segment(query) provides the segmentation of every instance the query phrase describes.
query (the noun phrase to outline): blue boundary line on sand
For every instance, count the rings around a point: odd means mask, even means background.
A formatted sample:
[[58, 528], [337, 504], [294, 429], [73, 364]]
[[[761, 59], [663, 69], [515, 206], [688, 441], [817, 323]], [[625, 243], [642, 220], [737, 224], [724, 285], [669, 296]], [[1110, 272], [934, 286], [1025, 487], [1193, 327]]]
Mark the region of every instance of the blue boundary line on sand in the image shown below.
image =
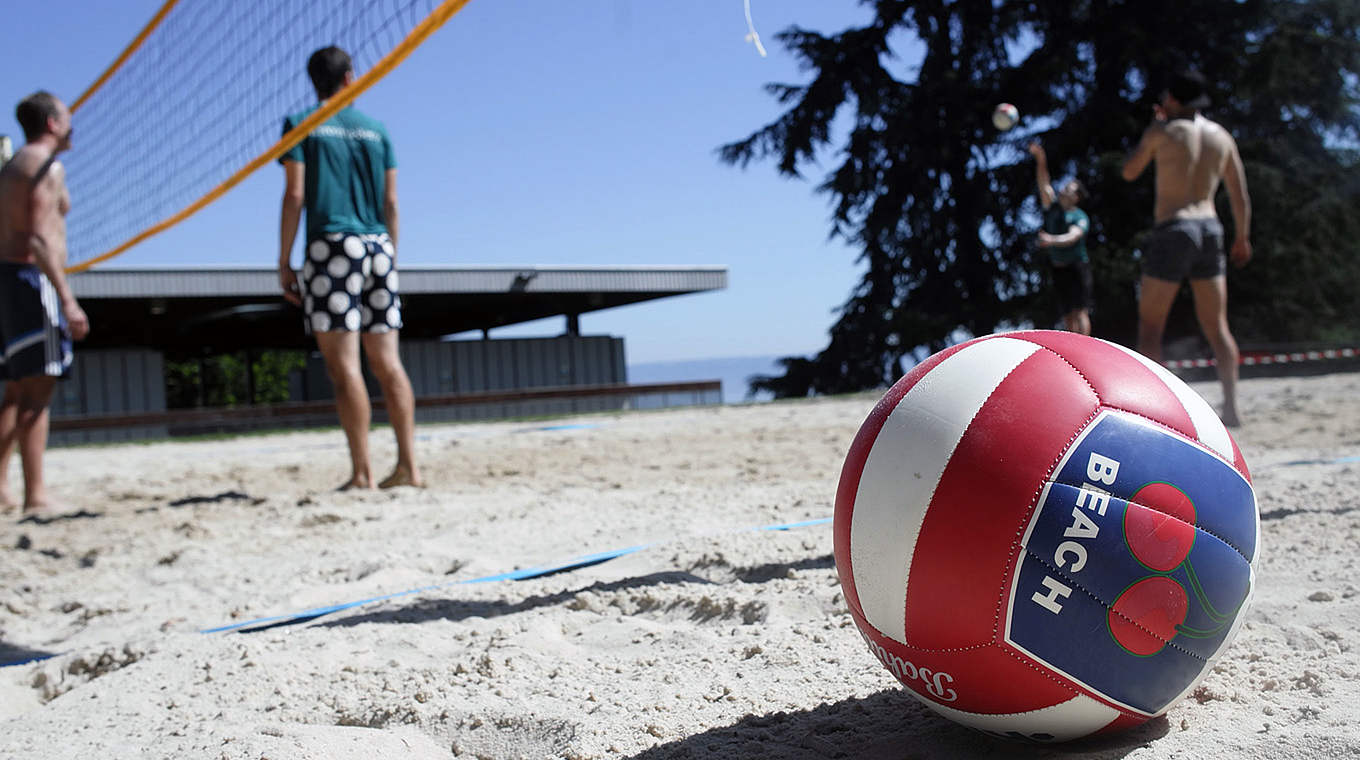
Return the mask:
[[[666, 542], [653, 542], [584, 555], [558, 563], [537, 566], [501, 573], [411, 589], [361, 600], [305, 610], [295, 613], [255, 619], [201, 630], [205, 634], [233, 631], [249, 632], [294, 622], [305, 622], [328, 614], [395, 598], [462, 585], [508, 581], [517, 581], [537, 578], [596, 565], [659, 545]], [[832, 518], [818, 518], [810, 520], [753, 527], [745, 531], [782, 531], [831, 523]]]
[[32, 657], [25, 659], [0, 663], [0, 668], [15, 667], [32, 663], [39, 662], [59, 656], [66, 653], [51, 653]]
[[[583, 555], [560, 562], [415, 588], [348, 602], [312, 608], [292, 613], [265, 617], [198, 630], [202, 635], [231, 632], [249, 633], [287, 625], [304, 623], [326, 615], [396, 598], [463, 585], [509, 581], [517, 581], [543, 577], [596, 565], [666, 543], [663, 541], [637, 545]], [[731, 532], [754, 532], [785, 531], [831, 523], [833, 518], [827, 517], [794, 522], [759, 526]], [[60, 652], [25, 659], [20, 661], [0, 662], [0, 668], [23, 665], [67, 654]]]
[[586, 555], [555, 564], [531, 567], [513, 571], [415, 588], [354, 601], [319, 607], [288, 614], [266, 617], [199, 630], [201, 634], [208, 634], [235, 631], [249, 632], [264, 627], [274, 627], [291, 622], [302, 622], [333, 613], [395, 598], [463, 585], [535, 578], [590, 566], [645, 549], [655, 544], [646, 544]]

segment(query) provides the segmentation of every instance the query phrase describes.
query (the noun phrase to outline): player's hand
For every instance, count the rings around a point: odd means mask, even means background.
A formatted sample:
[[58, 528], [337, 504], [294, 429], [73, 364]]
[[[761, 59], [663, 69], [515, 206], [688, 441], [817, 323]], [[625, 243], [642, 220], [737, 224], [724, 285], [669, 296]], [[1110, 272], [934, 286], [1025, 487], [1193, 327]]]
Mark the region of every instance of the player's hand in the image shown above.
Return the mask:
[[1038, 141], [1033, 141], [1028, 144], [1027, 149], [1030, 154], [1035, 157], [1036, 160], [1046, 160], [1046, 154], [1044, 149]]
[[89, 334], [90, 326], [87, 316], [76, 300], [72, 299], [62, 306], [68, 329], [73, 340], [82, 340]]
[[279, 282], [283, 292], [283, 298], [289, 302], [297, 306], [302, 306], [302, 301], [300, 287], [295, 273], [288, 265], [282, 265], [279, 269]]
[[1041, 231], [1037, 235], [1037, 243], [1039, 248], [1047, 248], [1052, 246], [1052, 237], [1049, 233]]
[[1243, 267], [1248, 263], [1252, 255], [1252, 247], [1248, 239], [1243, 237], [1239, 237], [1234, 240], [1232, 245], [1230, 254], [1232, 262], [1238, 267]]

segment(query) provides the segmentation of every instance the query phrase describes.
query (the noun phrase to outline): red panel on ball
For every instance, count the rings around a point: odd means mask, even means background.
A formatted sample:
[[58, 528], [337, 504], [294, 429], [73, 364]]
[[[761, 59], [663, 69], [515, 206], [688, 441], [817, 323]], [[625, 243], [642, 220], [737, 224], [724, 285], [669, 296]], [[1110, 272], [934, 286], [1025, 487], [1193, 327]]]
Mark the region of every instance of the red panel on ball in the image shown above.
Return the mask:
[[997, 640], [1015, 554], [1020, 551], [1019, 540], [1045, 482], [1064, 450], [1099, 409], [1098, 399], [1079, 374], [1052, 352], [1038, 351], [1023, 362], [998, 385], [963, 435], [936, 489], [924, 521], [911, 564], [906, 596], [906, 631], [909, 644], [927, 649], [972, 646]]
[[884, 666], [903, 684], [923, 697], [952, 709], [985, 714], [998, 714], [1030, 712], [1066, 702], [1084, 691], [1067, 680], [1007, 651], [1003, 646], [990, 644], [975, 648], [948, 650], [929, 650], [908, 646], [879, 635], [870, 625], [859, 619], [860, 629], [871, 642], [871, 650]]
[[1250, 484], [1252, 479], [1247, 464], [1235, 440], [1231, 438], [1233, 453], [1233, 465], [1243, 476]]
[[1009, 335], [1038, 343], [1060, 354], [1083, 374], [1099, 396], [1103, 404], [1149, 418], [1169, 427], [1193, 440], [1198, 439], [1195, 426], [1178, 397], [1153, 371], [1115, 346], [1074, 333], [1053, 331], [1029, 331]]

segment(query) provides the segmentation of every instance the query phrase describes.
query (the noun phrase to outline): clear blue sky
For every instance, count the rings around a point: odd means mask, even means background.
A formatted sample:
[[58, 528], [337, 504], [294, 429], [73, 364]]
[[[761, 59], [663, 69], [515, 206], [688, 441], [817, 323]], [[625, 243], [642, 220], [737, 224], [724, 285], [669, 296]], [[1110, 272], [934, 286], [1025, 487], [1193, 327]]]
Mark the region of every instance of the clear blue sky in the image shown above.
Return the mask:
[[[871, 12], [853, 0], [752, 0], [752, 14], [769, 56], [762, 59], [748, 41], [741, 0], [584, 0], [577, 2], [474, 0], [398, 69], [357, 100], [358, 107], [385, 121], [397, 148], [402, 215], [402, 265], [571, 266], [723, 266], [729, 270], [729, 289], [582, 315], [582, 332], [625, 337], [629, 362], [758, 355], [811, 354], [824, 346], [835, 308], [845, 301], [859, 274], [855, 251], [828, 239], [828, 199], [813, 192], [820, 170], [803, 181], [781, 179], [767, 162], [742, 170], [719, 163], [714, 150], [775, 119], [781, 109], [763, 90], [765, 83], [807, 80], [773, 36], [793, 23], [829, 33], [866, 20]], [[0, 102], [6, 109], [0, 129], [21, 141], [11, 106], [34, 89], [47, 88], [71, 102], [109, 64], [161, 4], [161, 0], [120, 0], [116, 3], [50, 0], [7, 9], [0, 33]], [[105, 267], [273, 266], [282, 171], [270, 165], [190, 220], [108, 263]], [[565, 323], [559, 318], [493, 331], [493, 337], [559, 334]], [[77, 114], [75, 151], [80, 149], [81, 125]]]

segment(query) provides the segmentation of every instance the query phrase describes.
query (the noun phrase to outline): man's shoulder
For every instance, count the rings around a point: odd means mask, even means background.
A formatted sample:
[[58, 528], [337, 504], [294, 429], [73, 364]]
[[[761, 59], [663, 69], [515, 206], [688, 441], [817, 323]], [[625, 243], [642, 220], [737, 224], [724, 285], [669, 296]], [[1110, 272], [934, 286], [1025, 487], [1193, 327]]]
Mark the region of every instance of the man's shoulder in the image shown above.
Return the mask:
[[1217, 137], [1228, 141], [1232, 140], [1231, 132], [1222, 124], [1206, 117], [1200, 116], [1201, 121], [1204, 125], [1205, 131], [1212, 134]]
[[353, 125], [375, 130], [386, 134], [384, 123], [353, 106], [349, 106], [340, 112], [346, 121]]
[[318, 104], [290, 114], [286, 117], [286, 121], [289, 125], [294, 127], [302, 122], [319, 108]]
[[5, 175], [26, 179], [32, 183], [47, 179], [61, 180], [64, 176], [64, 166], [57, 156], [38, 146], [27, 145], [20, 148], [4, 167]]

